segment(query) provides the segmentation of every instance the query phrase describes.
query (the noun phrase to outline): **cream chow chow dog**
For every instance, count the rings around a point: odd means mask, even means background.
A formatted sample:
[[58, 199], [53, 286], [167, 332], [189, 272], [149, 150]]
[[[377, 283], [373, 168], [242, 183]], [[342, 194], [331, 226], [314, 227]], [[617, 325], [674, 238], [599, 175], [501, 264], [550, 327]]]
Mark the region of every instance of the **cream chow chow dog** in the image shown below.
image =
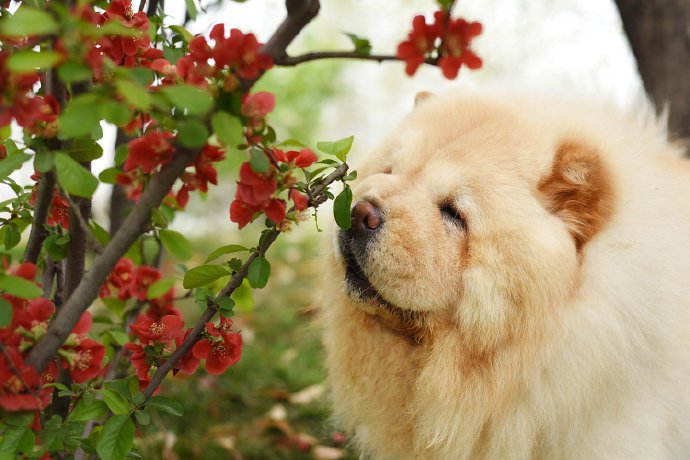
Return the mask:
[[604, 111], [529, 98], [461, 94], [425, 97], [387, 140], [358, 166], [351, 230], [338, 232], [327, 275], [323, 313], [329, 377], [336, 418], [351, 433], [364, 456], [381, 459], [643, 459], [690, 458], [690, 167], [656, 129]]

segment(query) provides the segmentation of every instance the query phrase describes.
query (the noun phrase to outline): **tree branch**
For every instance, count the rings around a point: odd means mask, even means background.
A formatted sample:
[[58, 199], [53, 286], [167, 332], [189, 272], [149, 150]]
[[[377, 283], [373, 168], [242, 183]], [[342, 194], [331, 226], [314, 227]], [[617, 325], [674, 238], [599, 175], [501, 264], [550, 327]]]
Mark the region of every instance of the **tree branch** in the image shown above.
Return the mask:
[[287, 16], [267, 43], [262, 47], [261, 52], [269, 55], [276, 61], [284, 57], [288, 46], [307, 24], [313, 20], [318, 14], [320, 7], [319, 0], [286, 0]]
[[[206, 309], [196, 323], [192, 331], [184, 341], [162, 365], [158, 368], [144, 391], [144, 395], [147, 400], [152, 396], [167, 374], [177, 363], [196, 343], [200, 338], [206, 324], [214, 317], [218, 310], [218, 302], [222, 299], [230, 296], [239, 287], [246, 276], [250, 265], [258, 256], [263, 256], [281, 232], [274, 228], [270, 232], [260, 247], [251, 253], [238, 271], [234, 273], [224, 288], [218, 293], [214, 299], [208, 298]], [[310, 207], [316, 208], [321, 202], [320, 197], [326, 188], [335, 181], [343, 178], [347, 172], [348, 164], [342, 164], [322, 180], [312, 189], [308, 193]]]
[[44, 227], [52, 200], [55, 183], [55, 177], [52, 172], [48, 172], [40, 176], [36, 197], [33, 219], [29, 238], [23, 259], [24, 262], [36, 263], [40, 254], [42, 248], [43, 242], [47, 235], [47, 233]]
[[67, 192], [61, 189], [61, 194], [65, 197], [69, 204], [70, 210], [80, 227], [87, 244], [92, 250], [98, 254], [103, 253], [103, 246], [97, 241], [92, 232], [86, 219], [83, 215], [80, 208]]
[[394, 55], [377, 54], [366, 55], [357, 53], [354, 51], [322, 51], [320, 52], [312, 52], [294, 56], [285, 55], [275, 60], [275, 64], [279, 66], [295, 66], [302, 63], [315, 60], [324, 59], [349, 59], [368, 60], [380, 62], [387, 61], [397, 61], [401, 59]]
[[101, 286], [120, 258], [146, 229], [150, 219], [152, 209], [158, 207], [176, 180], [183, 172], [187, 165], [197, 157], [199, 151], [179, 148], [172, 162], [154, 176], [135, 207], [121, 227], [94, 262], [73, 293], [59, 312], [43, 338], [33, 347], [26, 361], [40, 372], [43, 371], [50, 360], [64, 342], [82, 314], [96, 297]]

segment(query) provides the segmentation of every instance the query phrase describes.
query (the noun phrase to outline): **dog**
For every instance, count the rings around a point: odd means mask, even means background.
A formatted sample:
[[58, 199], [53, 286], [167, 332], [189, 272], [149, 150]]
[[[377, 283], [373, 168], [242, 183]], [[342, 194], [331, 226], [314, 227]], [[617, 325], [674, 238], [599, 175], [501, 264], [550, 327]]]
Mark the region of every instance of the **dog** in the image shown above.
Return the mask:
[[690, 458], [690, 165], [653, 122], [643, 122], [606, 108], [530, 96], [460, 92], [441, 96], [419, 94], [415, 107], [396, 129], [357, 168], [350, 230], [339, 230], [327, 258], [322, 310], [328, 379], [336, 419], [367, 459], [649, 459]]

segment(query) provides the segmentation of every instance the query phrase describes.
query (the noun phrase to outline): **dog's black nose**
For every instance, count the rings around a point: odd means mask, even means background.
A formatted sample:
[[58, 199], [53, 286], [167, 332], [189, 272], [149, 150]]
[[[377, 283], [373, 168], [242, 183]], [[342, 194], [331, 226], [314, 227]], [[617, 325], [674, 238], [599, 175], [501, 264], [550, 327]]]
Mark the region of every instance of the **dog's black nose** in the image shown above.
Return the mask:
[[380, 227], [383, 222], [383, 218], [380, 209], [369, 201], [360, 201], [352, 208], [351, 215], [351, 231], [366, 233], [374, 231]]

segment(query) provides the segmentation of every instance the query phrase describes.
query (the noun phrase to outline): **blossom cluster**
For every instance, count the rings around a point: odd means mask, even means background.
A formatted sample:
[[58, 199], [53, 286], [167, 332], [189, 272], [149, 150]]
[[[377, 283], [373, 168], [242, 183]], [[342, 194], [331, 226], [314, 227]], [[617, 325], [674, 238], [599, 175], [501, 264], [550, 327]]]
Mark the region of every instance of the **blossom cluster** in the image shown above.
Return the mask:
[[[7, 411], [43, 410], [51, 400], [53, 388], [44, 385], [55, 382], [59, 368], [67, 370], [74, 382], [81, 383], [94, 378], [102, 372], [105, 346], [87, 336], [93, 323], [91, 316], [87, 311], [83, 314], [58, 352], [55, 360], [40, 374], [25, 362], [26, 355], [33, 345], [45, 334], [50, 320], [55, 312], [55, 305], [49, 300], [43, 297], [27, 300], [5, 293], [1, 297], [12, 306], [12, 319], [9, 325], [0, 329], [0, 345], [2, 349], [0, 356], [0, 408]], [[24, 263], [8, 271], [10, 275], [22, 278], [33, 283], [36, 275], [36, 266], [31, 263]]]
[[[228, 37], [223, 24], [217, 24], [212, 29], [209, 35], [213, 42], [213, 46], [201, 35], [196, 36], [189, 42], [189, 53], [181, 58], [173, 66], [168, 60], [160, 58], [155, 60], [151, 67], [162, 75], [165, 83], [183, 82], [204, 88], [208, 88], [210, 79], [219, 81], [222, 89], [226, 92], [234, 92], [238, 87], [241, 79], [257, 79], [260, 74], [273, 66], [273, 62], [270, 56], [260, 53], [261, 45], [252, 33], [245, 34], [238, 29], [231, 29]], [[208, 61], [213, 60], [213, 65]]]
[[428, 24], [424, 16], [418, 15], [413, 18], [412, 29], [407, 39], [399, 44], [397, 50], [397, 57], [406, 62], [406, 73], [411, 76], [427, 58], [435, 58], [445, 77], [452, 80], [457, 77], [459, 70], [463, 65], [471, 69], [479, 69], [482, 65], [482, 61], [471, 49], [471, 41], [482, 33], [482, 25], [478, 22], [469, 22], [461, 18], [454, 19], [450, 17], [449, 12], [437, 11], [434, 15], [434, 21]]
[[[116, 297], [120, 300], [134, 299], [148, 306], [140, 313], [130, 327], [137, 340], [125, 344], [125, 348], [131, 353], [131, 360], [142, 388], [149, 384], [152, 372], [165, 361], [183, 342], [191, 332], [192, 328], [184, 329], [184, 321], [180, 311], [174, 306], [174, 289], [172, 288], [159, 297], [150, 297], [148, 288], [163, 277], [157, 268], [144, 265], [137, 266], [130, 259], [124, 258], [119, 260], [100, 291], [100, 298]], [[197, 369], [201, 360], [206, 359], [206, 367], [210, 374], [220, 374], [230, 366], [238, 362], [241, 356], [242, 340], [240, 333], [232, 331], [232, 320], [222, 317], [218, 328], [209, 322], [204, 333], [204, 337], [175, 364], [173, 373], [181, 372], [192, 375]]]
[[3, 48], [0, 52], [0, 127], [9, 125], [13, 120], [29, 133], [51, 138], [57, 134], [57, 118], [60, 112], [59, 104], [53, 96], [40, 96], [33, 94], [32, 90], [35, 84], [39, 82], [40, 78], [38, 72], [11, 72], [7, 65], [10, 53]]

